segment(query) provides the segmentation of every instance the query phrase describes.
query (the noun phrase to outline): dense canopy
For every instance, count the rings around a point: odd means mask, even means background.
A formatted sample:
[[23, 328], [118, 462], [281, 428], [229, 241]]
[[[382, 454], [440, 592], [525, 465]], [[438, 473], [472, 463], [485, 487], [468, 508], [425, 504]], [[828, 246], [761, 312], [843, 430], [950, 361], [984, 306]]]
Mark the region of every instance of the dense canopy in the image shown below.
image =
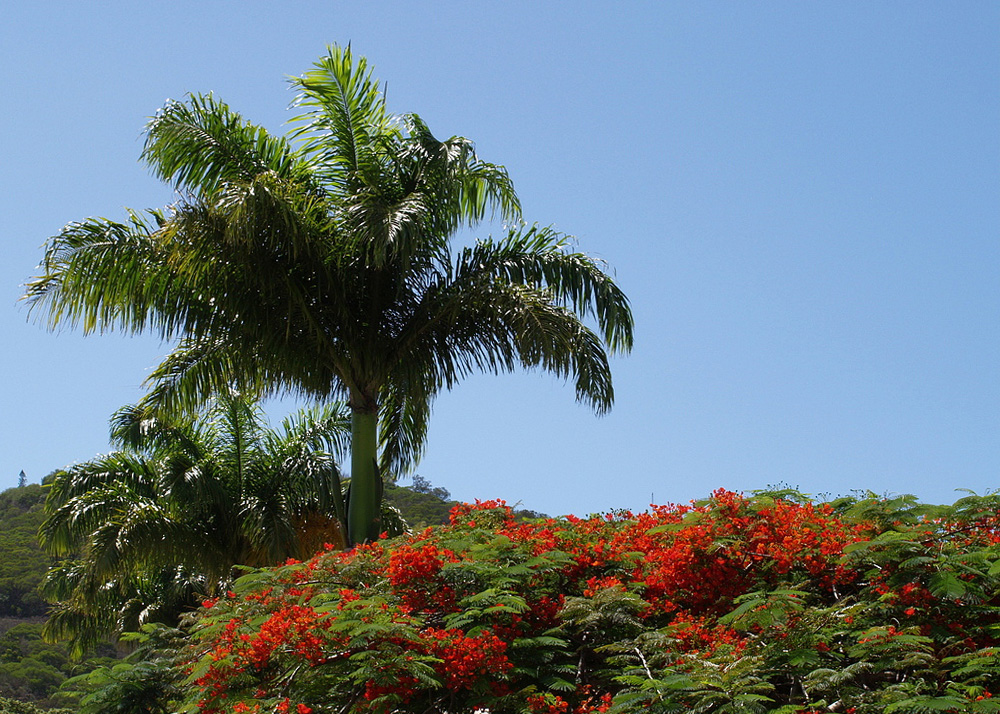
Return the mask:
[[54, 473], [47, 490], [44, 521], [39, 531], [42, 545], [60, 560], [47, 576], [44, 593], [54, 601], [46, 627], [49, 636], [69, 638], [79, 653], [110, 636], [137, 629], [144, 622], [173, 623], [205, 597], [227, 587], [238, 573], [236, 567], [275, 565], [290, 557], [307, 557], [327, 543], [344, 544], [343, 511], [336, 453], [344, 451], [349, 432], [349, 417], [342, 405], [305, 410], [286, 419], [281, 429], [270, 430], [257, 403], [232, 393], [216, 400], [195, 418], [155, 419], [136, 407], [124, 407], [113, 417], [111, 435], [116, 450]]

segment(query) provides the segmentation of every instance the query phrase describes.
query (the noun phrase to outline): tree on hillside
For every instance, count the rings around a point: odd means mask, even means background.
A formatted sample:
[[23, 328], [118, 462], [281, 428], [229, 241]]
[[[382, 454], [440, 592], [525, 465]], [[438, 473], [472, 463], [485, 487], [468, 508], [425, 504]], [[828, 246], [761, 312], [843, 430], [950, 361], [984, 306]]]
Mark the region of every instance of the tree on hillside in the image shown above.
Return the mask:
[[414, 493], [430, 495], [435, 497], [443, 501], [450, 499], [450, 492], [446, 489], [442, 487], [435, 487], [425, 478], [419, 474], [415, 474], [412, 478], [411, 489]]
[[572, 250], [567, 238], [548, 228], [514, 227], [502, 240], [484, 240], [454, 253], [449, 241], [459, 227], [475, 225], [492, 213], [518, 223], [521, 208], [505, 169], [480, 160], [467, 138], [436, 139], [418, 115], [392, 116], [365, 60], [335, 46], [293, 85], [298, 89], [296, 129], [285, 139], [252, 124], [211, 95], [170, 102], [149, 122], [143, 156], [157, 175], [177, 188], [182, 198], [168, 209], [131, 214], [125, 223], [95, 218], [71, 224], [49, 242], [41, 275], [28, 284], [26, 299], [55, 325], [70, 323], [88, 332], [116, 328], [180, 340], [151, 376], [148, 403], [161, 408], [190, 407], [232, 384], [263, 394], [289, 392], [349, 402], [352, 416], [349, 540], [358, 544], [379, 535], [379, 470], [398, 472], [420, 456], [433, 397], [472, 372], [538, 368], [575, 380], [577, 397], [602, 413], [612, 405], [613, 389], [607, 353], [631, 349], [633, 322], [627, 299], [597, 260]]
[[65, 559], [49, 573], [45, 593], [56, 601], [45, 630], [50, 638], [71, 637], [79, 652], [111, 633], [135, 629], [144, 621], [175, 622], [178, 614], [232, 581], [236, 565], [261, 566], [307, 557], [328, 543], [343, 544], [343, 531], [338, 514], [340, 480], [333, 454], [345, 449], [350, 429], [347, 410], [330, 406], [303, 412], [286, 420], [280, 433], [266, 428], [258, 407], [243, 397], [221, 396], [199, 418], [159, 419], [135, 407], [123, 407], [112, 420], [112, 440], [119, 450], [57, 473], [49, 488], [40, 539], [49, 552]]

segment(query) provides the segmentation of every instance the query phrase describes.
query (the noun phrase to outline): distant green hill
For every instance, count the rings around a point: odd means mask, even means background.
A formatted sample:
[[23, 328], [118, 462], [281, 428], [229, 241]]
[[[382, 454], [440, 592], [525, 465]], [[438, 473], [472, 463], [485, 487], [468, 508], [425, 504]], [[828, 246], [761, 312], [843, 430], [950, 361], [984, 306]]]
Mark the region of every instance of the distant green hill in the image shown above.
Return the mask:
[[41, 632], [48, 606], [39, 593], [39, 587], [52, 562], [38, 544], [37, 531], [43, 519], [44, 488], [37, 484], [27, 485], [8, 489], [0, 493], [0, 714], [30, 714], [35, 710], [29, 705], [18, 707], [15, 701], [32, 702], [45, 706], [71, 703], [55, 694], [55, 690], [68, 678], [107, 662], [116, 654], [113, 647], [103, 647], [99, 657], [93, 656], [82, 662], [71, 662], [66, 646], [42, 642]]
[[41, 616], [45, 614], [47, 606], [37, 590], [51, 562], [39, 546], [37, 538], [38, 529], [44, 517], [43, 511], [44, 495], [42, 485], [30, 484], [21, 487], [11, 488], [0, 493], [0, 618]]
[[0, 696], [0, 714], [71, 714], [72, 709], [51, 709], [41, 708], [33, 704], [18, 700]]
[[[460, 502], [450, 499], [449, 491], [441, 487], [434, 487], [430, 482], [419, 475], [415, 475], [410, 486], [385, 485], [385, 500], [398, 509], [413, 531], [421, 530], [429, 526], [442, 525], [449, 523], [449, 511]], [[514, 511], [516, 518], [545, 518], [545, 514], [525, 509]]]
[[398, 509], [409, 526], [414, 530], [421, 530], [429, 526], [447, 524], [449, 511], [458, 502], [450, 500], [450, 494], [445, 488], [435, 488], [426, 480], [416, 474], [410, 487], [386, 484], [384, 495], [386, 502]]
[[67, 648], [62, 644], [45, 642], [40, 638], [45, 616], [29, 618], [10, 618], [0, 619], [0, 714], [5, 714], [2, 698], [7, 697], [21, 701], [33, 702], [46, 707], [72, 705], [73, 701], [56, 691], [62, 683], [72, 676], [90, 671], [98, 666], [114, 662], [118, 654], [112, 646], [102, 646], [99, 653], [93, 654], [82, 661], [73, 661], [69, 657]]

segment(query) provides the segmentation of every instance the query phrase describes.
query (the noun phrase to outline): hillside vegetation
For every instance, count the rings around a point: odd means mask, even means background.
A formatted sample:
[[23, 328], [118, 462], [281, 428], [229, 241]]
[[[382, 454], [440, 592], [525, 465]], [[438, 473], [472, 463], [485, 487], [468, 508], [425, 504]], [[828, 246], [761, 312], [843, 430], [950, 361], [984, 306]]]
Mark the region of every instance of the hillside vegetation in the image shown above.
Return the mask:
[[[412, 531], [418, 531], [430, 526], [445, 525], [449, 524], [449, 513], [459, 502], [451, 499], [450, 491], [442, 487], [435, 487], [427, 479], [415, 474], [410, 486], [398, 486], [390, 483], [385, 486], [385, 501], [399, 510]], [[543, 514], [529, 509], [518, 509], [513, 511], [516, 518], [524, 519], [547, 517]]]
[[0, 714], [33, 714], [32, 703], [45, 706], [73, 703], [73, 699], [58, 695], [57, 690], [67, 679], [108, 663], [119, 655], [111, 645], [104, 645], [89, 653], [88, 657], [78, 661], [72, 659], [65, 644], [43, 642], [42, 632], [48, 606], [40, 593], [40, 586], [53, 560], [44, 553], [38, 544], [37, 533], [44, 516], [45, 487], [36, 483], [9, 489], [0, 493]]
[[36, 484], [31, 484], [21, 487], [8, 489], [0, 493], [0, 618], [24, 618], [44, 615], [48, 607], [37, 590], [50, 564], [50, 560], [40, 548], [37, 537], [39, 527], [44, 517], [43, 510], [44, 499], [43, 486]]

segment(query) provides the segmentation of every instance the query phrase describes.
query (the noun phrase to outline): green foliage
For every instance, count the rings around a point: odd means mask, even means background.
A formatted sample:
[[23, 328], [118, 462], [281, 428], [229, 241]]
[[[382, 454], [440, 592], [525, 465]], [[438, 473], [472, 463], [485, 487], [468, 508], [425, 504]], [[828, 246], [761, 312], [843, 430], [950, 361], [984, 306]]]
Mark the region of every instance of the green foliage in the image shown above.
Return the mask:
[[25, 657], [15, 662], [8, 662], [0, 663], [0, 691], [4, 691], [21, 698], [36, 700], [42, 698], [48, 693], [59, 687], [67, 677], [56, 667], [33, 657]]
[[101, 666], [67, 681], [63, 687], [64, 693], [79, 699], [78, 714], [166, 714], [171, 711], [167, 703], [182, 696], [180, 668], [173, 655], [183, 645], [183, 636], [180, 630], [150, 624], [142, 627], [140, 632], [129, 635], [127, 639], [136, 647], [125, 661]]
[[255, 402], [230, 393], [196, 417], [159, 418], [136, 407], [124, 407], [112, 419], [112, 439], [119, 450], [56, 474], [48, 490], [40, 536], [45, 548], [64, 559], [47, 574], [46, 594], [56, 602], [46, 627], [50, 638], [69, 638], [78, 654], [111, 635], [136, 629], [145, 622], [177, 623], [180, 615], [233, 580], [236, 566], [274, 565], [292, 557], [307, 557], [329, 543], [341, 546], [343, 510], [339, 473], [331, 452], [344, 448], [348, 419], [335, 407], [316, 408], [287, 419], [280, 432], [269, 430]]
[[37, 539], [37, 533], [44, 517], [43, 511], [44, 495], [42, 487], [36, 483], [21, 487], [8, 489], [0, 493], [0, 584], [0, 617], [29, 617], [45, 614], [46, 604], [39, 592], [39, 587], [52, 561], [42, 550]]
[[72, 709], [52, 708], [43, 708], [32, 703], [6, 697], [0, 695], [0, 714], [71, 714]]
[[0, 695], [47, 706], [72, 703], [74, 698], [55, 692], [71, 676], [108, 662], [115, 653], [112, 649], [106, 647], [84, 662], [75, 661], [70, 658], [68, 649], [63, 643], [49, 643], [42, 639], [43, 623], [42, 618], [20, 621], [10, 620], [0, 624], [0, 631], [7, 627], [0, 637]]

